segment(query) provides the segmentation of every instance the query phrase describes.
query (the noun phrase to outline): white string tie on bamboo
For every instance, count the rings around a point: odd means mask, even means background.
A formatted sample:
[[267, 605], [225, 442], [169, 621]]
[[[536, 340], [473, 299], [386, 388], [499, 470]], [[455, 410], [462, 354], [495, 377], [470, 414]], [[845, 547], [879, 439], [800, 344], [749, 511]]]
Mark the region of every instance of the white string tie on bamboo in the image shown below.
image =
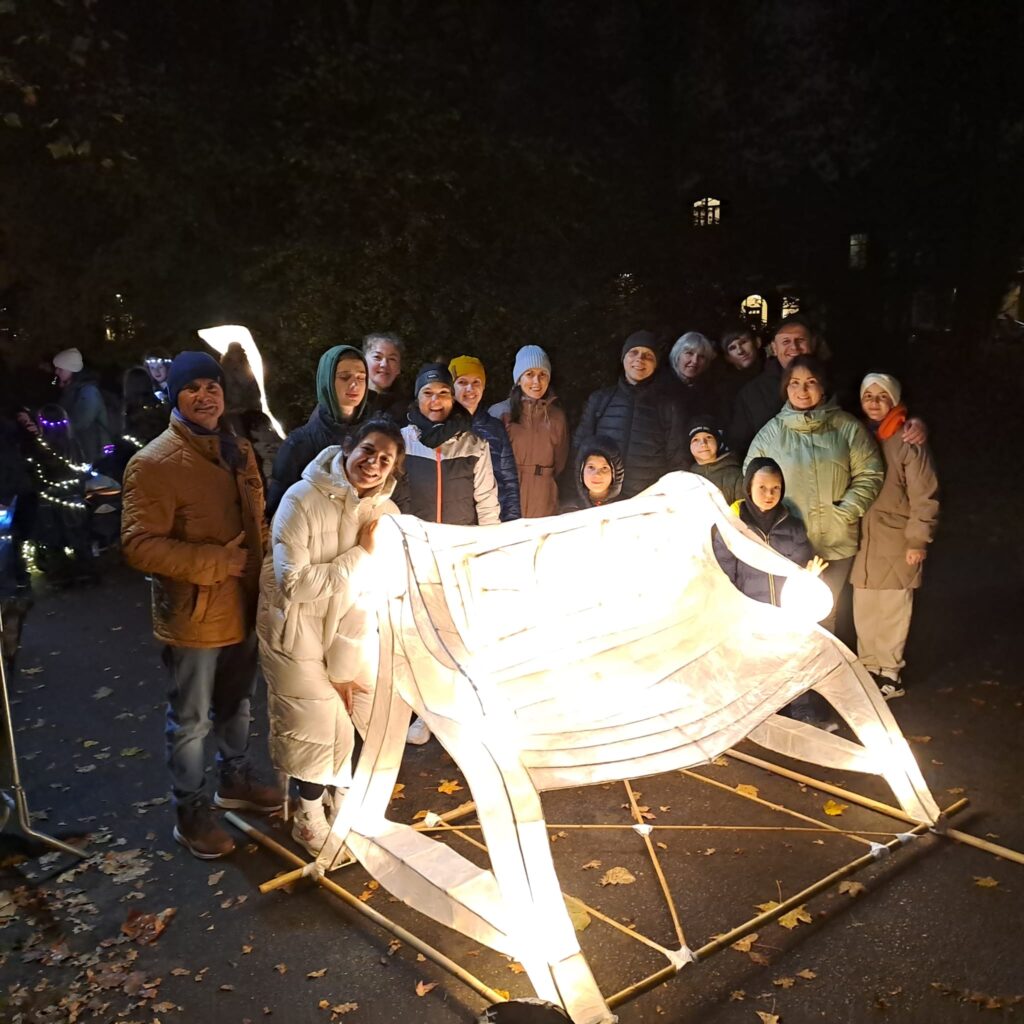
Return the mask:
[[903, 832], [895, 834], [895, 837], [903, 846], [921, 837], [919, 835], [912, 832]]
[[633, 830], [638, 834], [645, 837], [649, 836], [653, 830], [653, 826], [647, 823], [639, 823], [632, 826]]
[[673, 950], [667, 949], [663, 951], [665, 955], [677, 971], [689, 964], [696, 962], [696, 958], [690, 948], [684, 944], [679, 950]]
[[877, 860], [886, 856], [890, 853], [890, 849], [886, 845], [875, 842], [870, 842], [870, 852], [873, 858]]
[[428, 811], [423, 820], [426, 826], [432, 828], [440, 826], [443, 822], [440, 816], [434, 812]]

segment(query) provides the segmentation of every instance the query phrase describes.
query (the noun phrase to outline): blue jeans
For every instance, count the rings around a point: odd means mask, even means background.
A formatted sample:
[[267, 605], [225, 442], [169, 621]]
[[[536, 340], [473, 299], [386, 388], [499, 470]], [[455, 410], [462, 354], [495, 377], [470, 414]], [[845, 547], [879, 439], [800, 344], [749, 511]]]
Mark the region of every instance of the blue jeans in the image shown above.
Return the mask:
[[212, 727], [217, 745], [217, 762], [222, 774], [245, 763], [248, 749], [252, 699], [257, 679], [257, 641], [253, 632], [241, 644], [205, 649], [171, 646], [164, 648], [164, 660], [172, 674], [166, 718], [167, 763], [172, 777], [172, 790], [175, 806], [204, 800], [204, 742]]

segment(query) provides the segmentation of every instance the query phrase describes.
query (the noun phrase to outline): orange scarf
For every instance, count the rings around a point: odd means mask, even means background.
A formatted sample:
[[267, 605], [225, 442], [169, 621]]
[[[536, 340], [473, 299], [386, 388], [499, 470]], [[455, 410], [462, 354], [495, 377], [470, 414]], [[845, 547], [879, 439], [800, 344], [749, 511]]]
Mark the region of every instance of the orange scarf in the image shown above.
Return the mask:
[[894, 435], [903, 425], [907, 419], [908, 415], [906, 406], [901, 404], [894, 407], [880, 423], [877, 430], [877, 435], [880, 440], [886, 440]]

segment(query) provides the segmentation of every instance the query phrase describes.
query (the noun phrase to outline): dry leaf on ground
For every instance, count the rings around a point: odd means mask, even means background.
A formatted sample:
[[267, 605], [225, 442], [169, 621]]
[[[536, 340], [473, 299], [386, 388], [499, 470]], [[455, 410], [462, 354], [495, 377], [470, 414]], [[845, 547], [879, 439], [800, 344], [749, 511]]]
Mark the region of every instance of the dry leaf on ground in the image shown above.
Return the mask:
[[581, 870], [599, 869], [602, 865], [602, 862], [598, 859], [594, 859], [585, 863], [581, 866]]
[[338, 1004], [330, 1005], [330, 1012], [333, 1014], [343, 1015], [358, 1010], [359, 1004], [355, 1002], [348, 1002]]
[[738, 784], [735, 788], [736, 792], [749, 797], [758, 797], [759, 791], [756, 786], [745, 784]]
[[601, 886], [614, 885], [622, 885], [635, 883], [636, 879], [628, 870], [622, 867], [612, 867], [599, 879]]
[[731, 944], [731, 948], [742, 953], [748, 953], [758, 938], [758, 933], [755, 932], [742, 938]]
[[730, 994], [730, 1001], [742, 1001], [746, 998], [746, 994], [744, 990], [733, 990]]
[[566, 895], [564, 898], [565, 905], [574, 929], [578, 933], [583, 931], [591, 924], [591, 917], [582, 903], [571, 896]]
[[786, 976], [773, 980], [773, 985], [785, 989], [792, 988], [795, 984], [795, 978]]
[[[812, 919], [803, 905], [778, 917], [777, 923], [783, 927], [791, 930], [797, 927], [799, 923], [811, 923]], [[757, 909], [767, 912], [777, 909], [781, 904], [775, 901], [768, 901], [768, 902], [756, 905]]]
[[750, 950], [747, 955], [752, 962], [759, 966], [767, 966], [770, 962], [768, 957], [756, 951]]
[[213, 887], [219, 883], [224, 874], [224, 870], [220, 870], [209, 875], [207, 881], [208, 886]]
[[311, 971], [306, 974], [307, 979], [316, 979], [321, 978], [325, 976], [327, 969], [323, 967], [322, 969]]
[[507, 965], [508, 969], [513, 973], [517, 975], [521, 974], [525, 972], [525, 967], [521, 963], [517, 962], [513, 962]]
[[843, 880], [837, 889], [840, 894], [847, 894], [852, 897], [855, 897], [866, 891], [865, 885], [857, 881]]
[[274, 966], [274, 970], [276, 970], [280, 975], [284, 975], [288, 970], [287, 965], [283, 963], [279, 963]]
[[848, 805], [830, 799], [825, 802], [823, 806], [825, 813], [830, 816], [838, 816], [843, 814], [848, 807]]
[[994, 888], [999, 886], [999, 881], [990, 876], [974, 876], [974, 884], [979, 887], [986, 888]]
[[401, 783], [396, 783], [393, 788], [390, 800], [405, 799], [404, 792], [405, 784]]
[[131, 910], [121, 928], [121, 932], [141, 945], [154, 943], [166, 928], [176, 913], [177, 908], [166, 908], [158, 913], [143, 913], [136, 910]]
[[909, 735], [905, 737], [909, 742], [921, 744], [926, 744], [931, 741], [932, 737], [928, 735]]
[[806, 980], [812, 980], [816, 978], [817, 974], [812, 970], [808, 969], [804, 969], [797, 972], [797, 976]]
[[417, 996], [422, 997], [429, 993], [432, 989], [436, 987], [437, 982], [426, 982], [420, 981], [416, 983], [415, 991]]
[[755, 1011], [763, 1024], [780, 1024], [780, 1017], [776, 1014], [763, 1011]]
[[437, 791], [442, 794], [451, 795], [463, 789], [457, 780], [442, 780], [442, 781], [437, 788]]

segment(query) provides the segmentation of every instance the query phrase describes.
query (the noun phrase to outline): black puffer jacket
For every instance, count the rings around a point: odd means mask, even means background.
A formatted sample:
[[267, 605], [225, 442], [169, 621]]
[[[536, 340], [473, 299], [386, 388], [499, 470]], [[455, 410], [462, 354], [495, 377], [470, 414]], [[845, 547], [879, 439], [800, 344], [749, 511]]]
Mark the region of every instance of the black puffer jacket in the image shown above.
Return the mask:
[[281, 446], [274, 460], [271, 476], [267, 483], [266, 512], [268, 520], [272, 518], [284, 494], [288, 488], [301, 479], [304, 469], [325, 448], [335, 445], [343, 445], [347, 437], [361, 422], [339, 423], [319, 404], [308, 419], [307, 423], [293, 430]]
[[734, 401], [730, 428], [727, 434], [731, 449], [740, 454], [745, 453], [757, 432], [780, 411], [785, 403], [781, 393], [782, 367], [773, 357], [766, 362], [763, 372], [740, 389]]
[[690, 460], [679, 408], [652, 377], [634, 386], [621, 377], [616, 385], [593, 393], [588, 399], [574, 439], [574, 452], [578, 453], [584, 439], [600, 435], [615, 442], [622, 454], [625, 474], [621, 496], [628, 499], [655, 483], [668, 472], [686, 467]]

